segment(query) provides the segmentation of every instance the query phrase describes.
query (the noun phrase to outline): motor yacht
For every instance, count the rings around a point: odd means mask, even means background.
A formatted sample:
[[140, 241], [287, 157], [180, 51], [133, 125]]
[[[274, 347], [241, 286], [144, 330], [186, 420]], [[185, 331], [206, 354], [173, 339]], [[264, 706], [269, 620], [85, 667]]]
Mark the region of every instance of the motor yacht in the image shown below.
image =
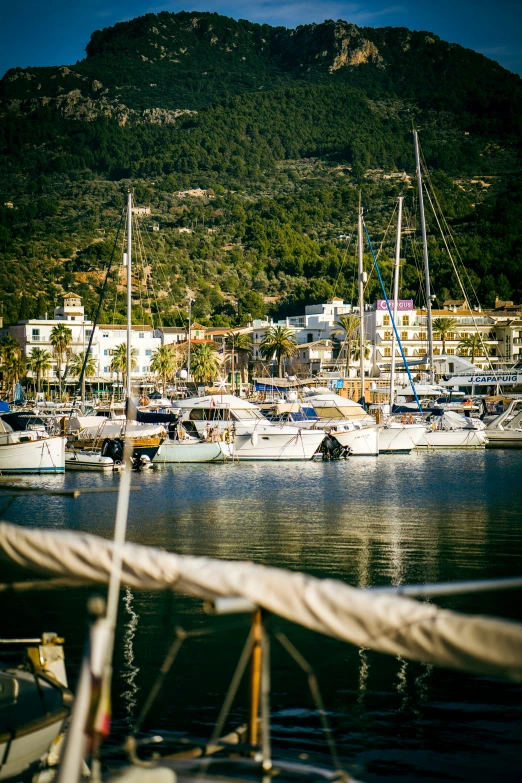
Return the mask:
[[352, 456], [377, 456], [379, 452], [379, 427], [376, 423], [375, 419], [368, 415], [362, 406], [349, 399], [332, 392], [313, 394], [307, 397], [307, 404], [311, 405], [319, 418], [320, 424], [341, 446], [347, 448]]
[[522, 398], [511, 400], [506, 410], [494, 419], [486, 426], [487, 448], [522, 448]]
[[216, 394], [175, 401], [175, 407], [184, 427], [189, 434], [204, 437], [208, 432], [208, 428], [218, 427], [219, 433], [228, 433], [228, 438], [234, 445], [234, 458], [241, 460], [310, 460], [319, 448], [325, 435], [324, 430], [293, 426], [268, 421], [254, 404], [230, 394]]
[[434, 415], [430, 418], [425, 434], [418, 444], [417, 448], [452, 449], [477, 449], [484, 448], [486, 444], [486, 426], [478, 419], [474, 419], [463, 416], [453, 411], [441, 411], [439, 415]]

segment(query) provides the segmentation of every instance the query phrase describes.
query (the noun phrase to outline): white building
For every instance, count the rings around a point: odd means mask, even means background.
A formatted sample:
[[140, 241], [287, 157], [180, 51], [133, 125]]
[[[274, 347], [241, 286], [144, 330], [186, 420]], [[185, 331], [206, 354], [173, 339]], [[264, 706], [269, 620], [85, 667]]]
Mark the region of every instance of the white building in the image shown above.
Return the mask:
[[[498, 361], [494, 318], [480, 310], [461, 309], [453, 308], [432, 311], [433, 322], [440, 318], [451, 318], [455, 323], [454, 330], [445, 335], [444, 339], [447, 368], [439, 370], [453, 372], [451, 357], [457, 356], [459, 343], [478, 332], [485, 349], [475, 359], [476, 367], [490, 367], [490, 361], [494, 366]], [[427, 318], [425, 309], [416, 309], [412, 300], [399, 300], [396, 325], [406, 358], [419, 370], [425, 370], [428, 351]], [[366, 330], [367, 338], [373, 345], [373, 370], [375, 374], [384, 368], [389, 368], [392, 354], [392, 326], [385, 300], [378, 300], [372, 310], [366, 313]], [[434, 327], [434, 360], [437, 365], [437, 357], [443, 355], [443, 340]], [[395, 353], [401, 362], [400, 350], [396, 342]], [[393, 313], [393, 301], [390, 305]]]
[[[115, 374], [111, 369], [112, 356], [119, 345], [127, 342], [126, 325], [112, 324], [98, 325], [96, 332], [96, 346], [93, 345], [92, 355], [97, 363], [99, 377], [110, 379], [115, 378]], [[142, 379], [151, 374], [150, 364], [152, 360], [153, 352], [162, 345], [161, 337], [156, 337], [153, 327], [149, 325], [133, 325], [132, 329], [131, 346], [136, 352], [136, 367], [131, 373], [131, 379]]]
[[[46, 350], [53, 356], [53, 348], [51, 341], [51, 333], [54, 327], [64, 323], [72, 332], [71, 350], [75, 353], [81, 353], [86, 349], [93, 329], [92, 321], [85, 319], [84, 308], [78, 295], [71, 293], [65, 295], [63, 305], [54, 309], [54, 319], [33, 319], [21, 322], [4, 330], [20, 342], [22, 355], [26, 358], [30, 356], [32, 349], [36, 347]], [[115, 374], [110, 368], [114, 351], [119, 344], [126, 343], [126, 326], [118, 324], [104, 324], [96, 326], [91, 347], [91, 353], [96, 363], [96, 377], [108, 381], [116, 378]], [[154, 350], [163, 345], [163, 337], [148, 325], [133, 325], [131, 345], [136, 351], [137, 367], [131, 374], [133, 379], [142, 379], [151, 374], [150, 365]], [[49, 376], [56, 377], [56, 360], [52, 357], [53, 367]]]
[[[52, 354], [51, 332], [57, 325], [64, 324], [71, 330], [72, 335], [71, 348], [73, 352], [78, 353], [83, 351], [88, 342], [92, 332], [92, 322], [86, 319], [80, 297], [73, 293], [67, 293], [64, 298], [63, 306], [54, 309], [54, 319], [33, 319], [19, 322], [4, 331], [16, 339], [20, 343], [22, 356], [27, 359], [34, 348], [40, 348]], [[56, 377], [57, 373], [55, 360], [52, 360], [53, 365], [50, 375]], [[94, 338], [92, 347], [95, 347], [96, 339]]]
[[325, 303], [305, 306], [305, 314], [301, 316], [292, 316], [277, 322], [276, 326], [286, 326], [295, 330], [296, 339], [298, 343], [311, 343], [319, 340], [330, 339], [333, 332], [338, 331], [339, 327], [334, 324], [342, 315], [352, 314], [354, 310], [351, 305], [338, 298], [332, 298]]

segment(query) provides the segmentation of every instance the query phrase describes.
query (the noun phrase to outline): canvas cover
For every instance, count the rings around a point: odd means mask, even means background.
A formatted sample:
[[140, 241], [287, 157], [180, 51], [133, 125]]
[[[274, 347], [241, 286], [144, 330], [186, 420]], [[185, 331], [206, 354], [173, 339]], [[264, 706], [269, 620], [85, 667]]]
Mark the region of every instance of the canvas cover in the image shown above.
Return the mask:
[[[123, 546], [122, 583], [138, 589], [155, 590], [169, 589], [207, 599], [240, 596], [275, 614], [313, 630], [353, 644], [390, 654], [487, 675], [495, 675], [522, 682], [522, 624], [478, 615], [469, 616], [403, 597], [357, 589], [333, 579], [320, 580], [302, 573], [248, 563], [178, 555], [154, 548], [127, 543]], [[14, 563], [33, 573], [69, 578], [73, 583], [108, 583], [114, 543], [89, 534], [35, 529], [2, 522], [0, 526], [0, 561]]]

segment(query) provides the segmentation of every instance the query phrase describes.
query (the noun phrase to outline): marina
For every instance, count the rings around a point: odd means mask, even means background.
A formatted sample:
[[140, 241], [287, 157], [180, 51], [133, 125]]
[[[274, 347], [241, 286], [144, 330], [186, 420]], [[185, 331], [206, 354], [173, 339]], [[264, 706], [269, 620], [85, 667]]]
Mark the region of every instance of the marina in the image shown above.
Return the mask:
[[82, 15], [116, 24], [95, 31], [76, 65], [12, 67], [0, 81], [0, 602], [0, 782], [23, 783], [388, 783], [520, 781], [522, 739], [522, 341], [520, 131], [522, 81], [494, 61], [505, 47], [483, 48], [483, 55], [430, 34], [385, 26], [395, 7], [352, 16], [381, 19], [376, 29], [338, 20], [297, 25], [301, 5], [256, 11], [278, 27], [211, 13], [149, 9], [134, 19], [116, 7]]

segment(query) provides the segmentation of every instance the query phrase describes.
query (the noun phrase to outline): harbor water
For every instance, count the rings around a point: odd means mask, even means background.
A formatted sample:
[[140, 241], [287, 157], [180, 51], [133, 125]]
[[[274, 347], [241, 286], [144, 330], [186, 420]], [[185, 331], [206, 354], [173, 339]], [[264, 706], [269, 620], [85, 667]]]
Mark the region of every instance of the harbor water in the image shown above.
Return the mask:
[[[514, 576], [522, 573], [522, 453], [515, 451], [476, 451], [354, 458], [341, 462], [209, 464], [160, 466], [133, 476], [127, 540], [186, 554], [246, 560], [338, 579], [359, 587]], [[326, 638], [274, 618], [269, 621], [271, 631], [282, 631], [314, 669], [342, 764], [362, 781], [484, 781], [520, 779], [522, 730], [522, 686], [388, 657]], [[123, 590], [115, 652], [113, 730], [105, 751], [116, 758], [119, 745], [138, 715], [177, 628], [199, 632], [185, 641], [156, 703], [144, 721], [143, 733], [165, 737], [167, 747], [181, 737], [209, 738], [248, 632], [248, 619], [241, 616], [214, 617], [204, 614], [200, 601], [182, 596]], [[326, 763], [329, 747], [305, 675], [274, 637], [271, 644], [272, 674], [271, 708], [273, 748]], [[65, 637], [66, 660], [72, 683], [76, 677], [87, 628], [86, 598], [94, 591], [69, 589], [38, 595], [2, 595], [3, 636], [54, 630]], [[76, 499], [62, 496], [32, 497], [29, 493], [3, 509], [1, 518], [21, 524], [82, 531], [112, 537], [117, 493], [83, 495]], [[521, 592], [438, 598], [438, 605], [466, 612], [493, 614], [522, 621]], [[37, 487], [117, 487], [119, 476], [69, 472], [63, 476], [26, 479]], [[246, 719], [247, 689], [242, 685], [225, 728], [231, 728]]]

